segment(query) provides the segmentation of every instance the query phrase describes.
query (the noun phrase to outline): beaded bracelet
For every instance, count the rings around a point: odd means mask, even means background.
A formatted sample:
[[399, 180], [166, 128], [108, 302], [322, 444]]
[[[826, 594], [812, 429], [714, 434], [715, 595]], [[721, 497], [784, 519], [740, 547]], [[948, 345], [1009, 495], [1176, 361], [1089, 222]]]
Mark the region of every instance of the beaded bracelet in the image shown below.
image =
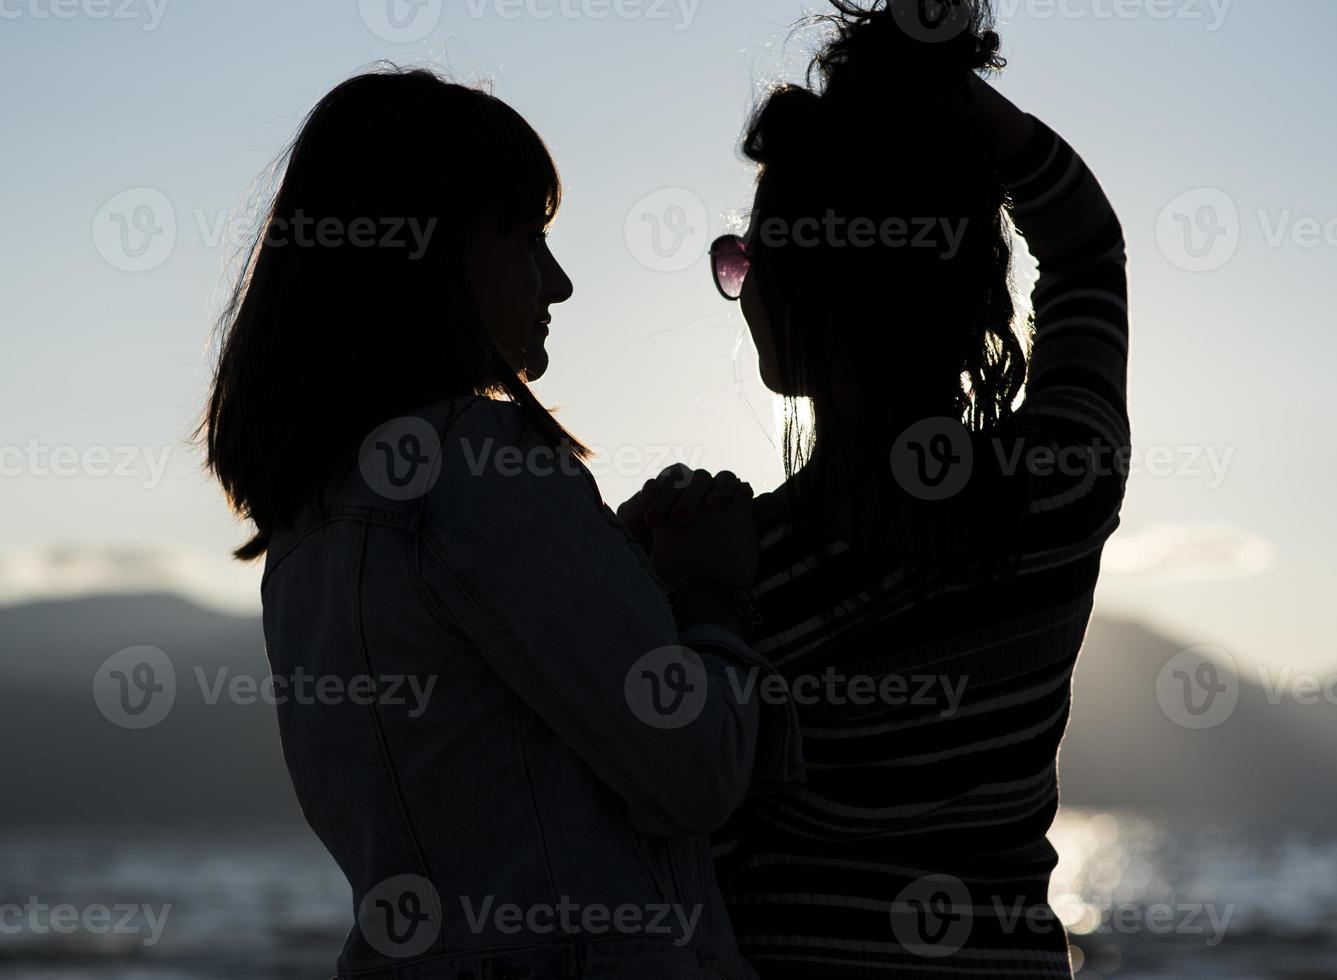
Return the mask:
[[695, 577], [689, 579], [668, 593], [668, 602], [676, 610], [681, 597], [690, 593], [708, 592], [714, 594], [724, 601], [726, 605], [736, 613], [743, 622], [749, 635], [763, 622], [750, 593], [733, 582], [723, 578]]

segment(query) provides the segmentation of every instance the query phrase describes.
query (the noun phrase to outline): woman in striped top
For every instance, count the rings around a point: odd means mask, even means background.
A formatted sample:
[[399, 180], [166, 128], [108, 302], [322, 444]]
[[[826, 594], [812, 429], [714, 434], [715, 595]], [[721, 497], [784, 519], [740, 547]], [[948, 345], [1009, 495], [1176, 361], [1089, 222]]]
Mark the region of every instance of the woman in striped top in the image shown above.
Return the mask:
[[[743, 304], [769, 388], [812, 403], [812, 426], [786, 425], [787, 484], [757, 501], [761, 536], [757, 649], [786, 677], [802, 726], [807, 783], [749, 800], [716, 839], [717, 868], [741, 947], [763, 977], [1069, 977], [1068, 939], [1046, 901], [1056, 853], [1045, 838], [1058, 804], [1056, 755], [1069, 713], [1071, 672], [1089, 620], [1103, 543], [1117, 526], [1130, 440], [1125, 403], [1127, 336], [1125, 253], [1120, 226], [1096, 180], [1066, 142], [983, 83], [978, 73], [1003, 67], [985, 3], [968, 1], [924, 19], [922, 4], [877, 4], [869, 11], [835, 0], [834, 37], [813, 63], [823, 85], [774, 90], [751, 124], [744, 152], [761, 167], [751, 227], [746, 239], [721, 239], [713, 251], [718, 286]], [[1032, 324], [1013, 317], [1008, 216], [1040, 264]]]

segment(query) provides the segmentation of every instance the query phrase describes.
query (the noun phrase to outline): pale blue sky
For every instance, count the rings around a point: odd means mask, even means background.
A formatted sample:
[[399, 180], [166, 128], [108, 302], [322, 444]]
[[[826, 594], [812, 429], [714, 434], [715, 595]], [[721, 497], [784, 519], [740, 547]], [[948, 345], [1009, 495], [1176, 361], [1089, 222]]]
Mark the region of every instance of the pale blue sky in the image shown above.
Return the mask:
[[[256, 571], [228, 568], [226, 552], [242, 537], [184, 443], [207, 383], [205, 344], [225, 262], [236, 246], [213, 233], [323, 91], [377, 58], [444, 65], [464, 81], [488, 80], [548, 138], [567, 183], [567, 202], [550, 241], [577, 285], [574, 299], [557, 311], [550, 347], [554, 364], [539, 392], [587, 442], [658, 464], [670, 453], [712, 468], [730, 466], [765, 488], [779, 481], [770, 436], [773, 406], [761, 388], [737, 308], [718, 300], [700, 253], [749, 200], [750, 176], [735, 147], [754, 94], [770, 80], [796, 77], [808, 48], [787, 29], [813, 0], [454, 0], [398, 9], [422, 40], [386, 41], [386, 0], [102, 0], [30, 0], [0, 0], [0, 80], [4, 88], [0, 270], [5, 352], [0, 362], [0, 601], [120, 582], [174, 581], [198, 597], [254, 606]], [[1193, 644], [1218, 643], [1245, 660], [1337, 667], [1326, 611], [1337, 580], [1327, 556], [1334, 533], [1329, 402], [1337, 228], [1330, 164], [1337, 139], [1326, 117], [1337, 92], [1329, 55], [1337, 10], [1328, 0], [1214, 0], [1004, 0], [1005, 92], [1061, 130], [1102, 177], [1128, 232], [1133, 295], [1132, 421], [1140, 450], [1208, 447], [1229, 464], [1216, 480], [1204, 459], [1193, 472], [1135, 476], [1101, 596], [1106, 610], [1143, 616]], [[164, 194], [177, 243], [150, 272], [127, 272], [106, 259], [107, 201], [134, 187]], [[1202, 188], [1222, 189], [1238, 212], [1238, 253], [1213, 272], [1186, 272], [1167, 203]], [[147, 447], [130, 460], [139, 476], [96, 476], [97, 456], [84, 458], [75, 476], [42, 475], [29, 447], [105, 447]], [[700, 201], [669, 263], [687, 269], [658, 271], [643, 211]], [[604, 495], [615, 504], [639, 484], [642, 474], [599, 464]], [[1210, 199], [1196, 194], [1180, 209], [1193, 218]], [[170, 449], [166, 474], [155, 483], [150, 468]], [[1234, 569], [1204, 580], [1204, 566]]]

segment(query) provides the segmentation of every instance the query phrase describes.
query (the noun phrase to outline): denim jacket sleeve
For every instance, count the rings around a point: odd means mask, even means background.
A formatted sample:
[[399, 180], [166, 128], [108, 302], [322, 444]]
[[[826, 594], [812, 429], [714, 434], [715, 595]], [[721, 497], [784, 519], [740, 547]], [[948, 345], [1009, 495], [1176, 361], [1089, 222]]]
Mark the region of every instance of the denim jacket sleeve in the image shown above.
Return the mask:
[[425, 501], [419, 562], [427, 597], [452, 628], [463, 631], [501, 677], [594, 771], [600, 780], [628, 801], [634, 823], [643, 832], [662, 835], [700, 835], [721, 826], [749, 791], [765, 792], [802, 779], [799, 730], [791, 701], [762, 696], [774, 668], [729, 630], [698, 627], [680, 634], [662, 590], [598, 494], [591, 475], [570, 455], [535, 452], [504, 425], [486, 422], [490, 413], [505, 414], [512, 406], [494, 403], [464, 414], [483, 417], [451, 428], [444, 437], [442, 474]]

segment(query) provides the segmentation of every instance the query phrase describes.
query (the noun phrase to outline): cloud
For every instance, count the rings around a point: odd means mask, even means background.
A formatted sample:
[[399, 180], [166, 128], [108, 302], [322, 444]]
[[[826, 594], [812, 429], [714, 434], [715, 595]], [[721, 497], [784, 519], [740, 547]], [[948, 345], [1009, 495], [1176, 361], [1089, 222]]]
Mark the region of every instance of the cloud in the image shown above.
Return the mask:
[[[251, 614], [258, 612], [261, 565], [236, 563], [226, 552], [154, 547], [120, 547], [53, 546], [41, 548], [0, 550], [0, 604], [97, 594], [160, 592], [179, 594], [210, 607]], [[1136, 532], [1120, 531], [1106, 546], [1102, 567], [1110, 583], [1132, 580], [1174, 584], [1241, 578], [1264, 573], [1275, 561], [1272, 543], [1257, 533], [1228, 524], [1161, 523]]]
[[215, 555], [204, 551], [135, 547], [89, 547], [55, 546], [40, 548], [0, 550], [0, 603], [9, 604], [27, 601], [88, 595], [165, 592], [183, 595], [205, 605], [232, 611], [254, 613], [258, 608], [261, 565], [246, 565], [232, 560], [225, 552]]
[[1261, 574], [1272, 566], [1276, 552], [1269, 540], [1255, 532], [1225, 523], [1161, 523], [1133, 533], [1117, 533], [1106, 546], [1102, 567], [1108, 574], [1152, 579], [1173, 584], [1241, 578]]

